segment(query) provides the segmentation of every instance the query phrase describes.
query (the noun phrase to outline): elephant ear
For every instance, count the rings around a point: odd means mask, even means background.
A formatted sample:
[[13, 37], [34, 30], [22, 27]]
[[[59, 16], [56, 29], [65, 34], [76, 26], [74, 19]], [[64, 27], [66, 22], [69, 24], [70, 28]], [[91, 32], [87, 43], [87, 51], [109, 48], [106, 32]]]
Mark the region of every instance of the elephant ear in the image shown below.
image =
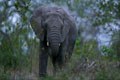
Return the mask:
[[66, 16], [66, 14], [63, 19], [63, 26], [61, 34], [62, 32], [62, 43], [64, 41], [69, 32], [72, 22], [69, 17], [70, 16]]
[[37, 9], [36, 12], [35, 10], [30, 20], [30, 24], [31, 24], [33, 30], [38, 38], [42, 41], [44, 40], [44, 29], [42, 23], [42, 10], [41, 9]]

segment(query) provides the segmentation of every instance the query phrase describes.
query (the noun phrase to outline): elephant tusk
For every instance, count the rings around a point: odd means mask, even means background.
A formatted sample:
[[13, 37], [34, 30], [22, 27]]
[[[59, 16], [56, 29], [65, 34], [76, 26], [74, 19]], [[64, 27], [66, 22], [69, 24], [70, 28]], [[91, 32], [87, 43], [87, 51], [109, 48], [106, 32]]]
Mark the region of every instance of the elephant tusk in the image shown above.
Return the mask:
[[60, 47], [60, 44], [59, 45]]
[[47, 46], [49, 46], [49, 42], [47, 42]]

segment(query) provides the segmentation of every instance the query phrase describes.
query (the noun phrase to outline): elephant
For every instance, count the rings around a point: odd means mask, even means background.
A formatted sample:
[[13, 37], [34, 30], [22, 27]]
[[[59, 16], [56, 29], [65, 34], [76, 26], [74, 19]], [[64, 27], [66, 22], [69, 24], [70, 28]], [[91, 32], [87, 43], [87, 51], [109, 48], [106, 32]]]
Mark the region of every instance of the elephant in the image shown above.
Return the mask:
[[70, 58], [72, 55], [75, 44], [75, 43], [77, 36], [77, 29], [75, 23], [75, 22], [72, 16], [66, 12], [63, 8], [59, 7], [41, 6], [43, 7], [39, 7], [33, 11], [33, 13], [30, 19], [30, 23], [32, 28], [36, 35], [40, 40], [40, 47], [39, 64], [39, 76], [45, 76], [47, 73], [47, 67], [48, 57], [50, 57], [53, 65], [53, 71], [56, 72], [57, 66], [61, 69], [67, 59], [71, 59]]

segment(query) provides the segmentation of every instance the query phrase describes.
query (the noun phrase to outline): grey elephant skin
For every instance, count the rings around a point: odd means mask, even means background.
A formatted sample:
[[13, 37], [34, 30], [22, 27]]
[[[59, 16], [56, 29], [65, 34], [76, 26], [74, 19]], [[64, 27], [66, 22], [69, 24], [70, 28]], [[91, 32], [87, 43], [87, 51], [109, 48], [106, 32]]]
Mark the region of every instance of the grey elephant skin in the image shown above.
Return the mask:
[[39, 76], [41, 76], [46, 75], [47, 71], [47, 67], [48, 57], [50, 57], [53, 65], [54, 69], [53, 71], [55, 72], [57, 67], [62, 68], [63, 64], [64, 66], [65, 61], [71, 57], [74, 47], [77, 35], [77, 29], [74, 20], [63, 8], [57, 7], [40, 7], [33, 11], [33, 14], [30, 20], [30, 25], [31, 23], [32, 28], [37, 36], [40, 40], [40, 45], [39, 66]]

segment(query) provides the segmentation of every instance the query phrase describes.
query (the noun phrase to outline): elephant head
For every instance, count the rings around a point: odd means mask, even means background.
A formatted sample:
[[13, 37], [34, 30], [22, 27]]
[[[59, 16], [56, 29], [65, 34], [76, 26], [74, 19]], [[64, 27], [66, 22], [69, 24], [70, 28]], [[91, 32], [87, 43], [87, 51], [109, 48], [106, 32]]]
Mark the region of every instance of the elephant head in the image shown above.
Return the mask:
[[71, 25], [72, 21], [69, 18], [69, 17], [65, 12], [63, 9], [54, 7], [50, 8], [45, 8], [41, 7], [34, 11], [33, 16], [31, 18], [30, 22], [35, 33], [40, 39], [42, 41], [44, 41], [46, 38], [47, 43], [46, 41], [47, 46], [50, 46], [52, 53], [52, 55], [56, 56], [58, 54], [59, 48], [59, 47], [61, 44], [65, 39], [65, 38], [69, 31], [69, 29], [72, 24]]

